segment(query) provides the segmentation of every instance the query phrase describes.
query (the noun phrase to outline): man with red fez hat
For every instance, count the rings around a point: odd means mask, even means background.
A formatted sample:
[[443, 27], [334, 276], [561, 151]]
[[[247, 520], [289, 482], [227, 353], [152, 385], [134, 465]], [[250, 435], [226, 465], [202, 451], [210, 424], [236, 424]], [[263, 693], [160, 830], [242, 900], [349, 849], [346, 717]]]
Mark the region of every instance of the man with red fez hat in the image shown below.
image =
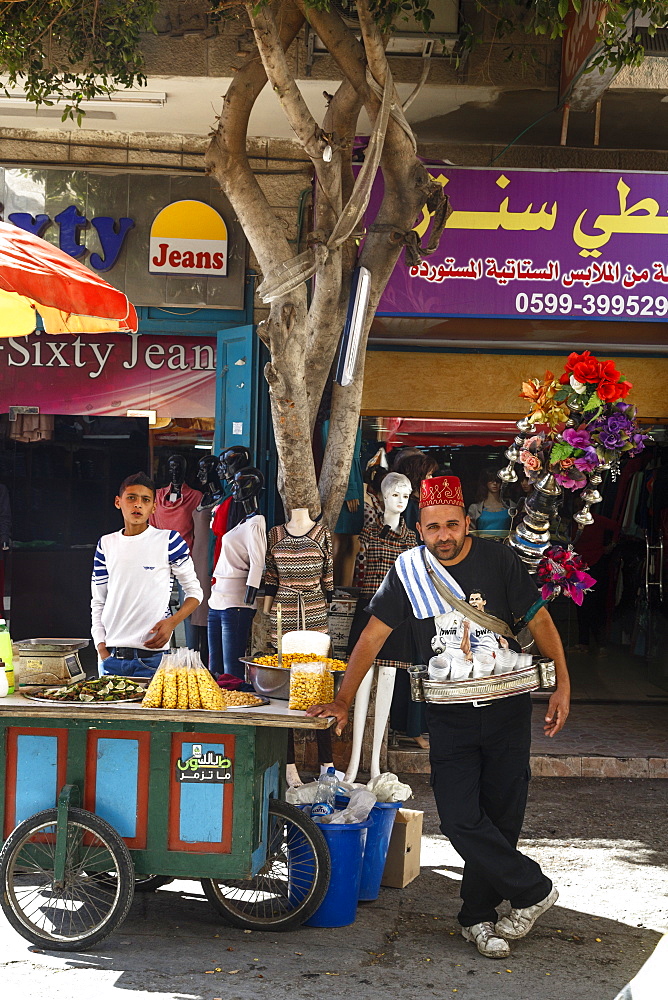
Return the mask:
[[[431, 778], [442, 830], [465, 861], [461, 890], [462, 906], [458, 916], [463, 937], [489, 958], [505, 958], [510, 952], [508, 941], [522, 938], [559, 895], [537, 863], [517, 850], [527, 798], [529, 773], [531, 697], [527, 691], [509, 696], [454, 703], [426, 703], [430, 745]], [[357, 688], [392, 630], [407, 621], [411, 622], [417, 663], [429, 663], [443, 622], [452, 619], [454, 604], [448, 604], [446, 595], [470, 604], [474, 621], [484, 600], [484, 616], [493, 615], [500, 631], [489, 630], [499, 641], [499, 657], [513, 657], [512, 627], [524, 619], [542, 655], [555, 661], [557, 684], [546, 711], [544, 731], [551, 738], [561, 730], [569, 713], [570, 683], [561, 640], [547, 609], [541, 605], [538, 589], [515, 552], [509, 547], [470, 535], [460, 481], [454, 476], [427, 479], [421, 483], [419, 531], [423, 544], [400, 555], [367, 608], [370, 619], [351, 654], [343, 682], [334, 703], [309, 708], [309, 715], [335, 716], [339, 733], [347, 721], [349, 708]], [[487, 643], [478, 659], [481, 669], [496, 662]], [[510, 914], [499, 918], [497, 908], [506, 899], [510, 904]], [[507, 649], [500, 633], [510, 638], [511, 650]], [[472, 658], [476, 664], [476, 649], [472, 643]], [[485, 616], [481, 625], [492, 625]]]

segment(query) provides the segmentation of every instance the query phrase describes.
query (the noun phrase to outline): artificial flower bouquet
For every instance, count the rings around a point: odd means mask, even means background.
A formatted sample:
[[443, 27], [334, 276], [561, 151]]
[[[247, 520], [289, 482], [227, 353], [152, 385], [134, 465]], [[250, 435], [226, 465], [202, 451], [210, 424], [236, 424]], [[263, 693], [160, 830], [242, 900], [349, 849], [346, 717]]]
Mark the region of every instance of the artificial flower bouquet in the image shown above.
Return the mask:
[[636, 419], [636, 408], [625, 400], [633, 385], [622, 378], [613, 361], [600, 361], [585, 350], [582, 354], [570, 353], [563, 373], [558, 377], [547, 371], [543, 380], [533, 379], [523, 383], [521, 397], [530, 400], [531, 410], [528, 418], [537, 432], [525, 438], [520, 457], [526, 473], [533, 482], [542, 472], [551, 472], [562, 488], [576, 491], [587, 485], [587, 474], [604, 467], [616, 468], [622, 456], [632, 457], [642, 451], [649, 436], [641, 431]]
[[582, 604], [584, 593], [591, 589], [597, 581], [587, 571], [588, 567], [580, 555], [570, 548], [566, 549], [560, 546], [552, 546], [544, 554], [537, 568], [536, 574], [541, 586], [541, 596], [543, 601], [547, 602], [562, 592], [569, 597], [578, 605]]

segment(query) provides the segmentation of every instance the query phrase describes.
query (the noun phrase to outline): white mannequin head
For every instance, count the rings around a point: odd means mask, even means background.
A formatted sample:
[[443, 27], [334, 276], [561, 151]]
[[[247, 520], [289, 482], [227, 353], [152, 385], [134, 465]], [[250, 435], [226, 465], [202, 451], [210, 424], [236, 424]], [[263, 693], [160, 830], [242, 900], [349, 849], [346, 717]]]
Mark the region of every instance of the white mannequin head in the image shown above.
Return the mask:
[[412, 488], [410, 480], [405, 476], [399, 473], [389, 473], [383, 480], [381, 484], [381, 492], [384, 504], [384, 519], [385, 523], [398, 525], [399, 517], [406, 508], [411, 495]]

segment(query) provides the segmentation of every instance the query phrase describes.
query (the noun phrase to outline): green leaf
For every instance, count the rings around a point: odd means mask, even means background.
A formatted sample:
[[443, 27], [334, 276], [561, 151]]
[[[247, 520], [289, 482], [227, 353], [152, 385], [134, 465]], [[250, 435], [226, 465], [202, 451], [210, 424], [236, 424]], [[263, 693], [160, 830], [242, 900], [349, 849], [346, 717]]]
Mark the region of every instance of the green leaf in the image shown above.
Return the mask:
[[583, 409], [583, 412], [592, 413], [596, 411], [601, 409], [602, 405], [595, 391], [589, 398], [586, 403]]
[[549, 461], [553, 464], [570, 457], [574, 454], [575, 449], [565, 443], [560, 442], [556, 442], [551, 449]]

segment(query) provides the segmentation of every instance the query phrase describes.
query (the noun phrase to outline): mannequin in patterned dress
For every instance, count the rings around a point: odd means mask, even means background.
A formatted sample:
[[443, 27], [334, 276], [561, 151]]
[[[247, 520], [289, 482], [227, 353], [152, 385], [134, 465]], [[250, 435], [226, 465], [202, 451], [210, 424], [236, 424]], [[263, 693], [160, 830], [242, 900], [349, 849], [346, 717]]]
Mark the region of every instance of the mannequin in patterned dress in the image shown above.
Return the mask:
[[[406, 525], [402, 515], [407, 506], [412, 490], [411, 482], [406, 476], [396, 473], [388, 473], [382, 480], [381, 488], [384, 504], [383, 521], [365, 526], [360, 535], [360, 553], [364, 570], [360, 580], [361, 594], [351, 632], [349, 648], [353, 646], [369, 618], [364, 610], [398, 555], [417, 544], [417, 536]], [[407, 629], [396, 629], [384, 645], [374, 663], [377, 668], [377, 681], [370, 774], [372, 778], [380, 774], [380, 752], [391, 705], [397, 666], [407, 667], [412, 663], [410, 633]], [[345, 777], [347, 782], [355, 782], [358, 771], [374, 672], [369, 670], [356, 694], [353, 721], [353, 740], [351, 756]]]
[[[272, 641], [277, 642], [276, 604], [280, 603], [282, 610], [282, 627], [284, 632], [303, 629], [328, 633], [327, 606], [333, 590], [332, 540], [329, 531], [322, 523], [311, 518], [307, 509], [300, 508], [292, 511], [289, 522], [274, 527], [268, 532], [265, 577], [264, 613], [270, 615]], [[332, 743], [330, 730], [317, 730], [318, 755], [321, 771], [332, 765]], [[302, 784], [294, 760], [294, 736], [290, 730], [286, 778], [290, 786]]]

